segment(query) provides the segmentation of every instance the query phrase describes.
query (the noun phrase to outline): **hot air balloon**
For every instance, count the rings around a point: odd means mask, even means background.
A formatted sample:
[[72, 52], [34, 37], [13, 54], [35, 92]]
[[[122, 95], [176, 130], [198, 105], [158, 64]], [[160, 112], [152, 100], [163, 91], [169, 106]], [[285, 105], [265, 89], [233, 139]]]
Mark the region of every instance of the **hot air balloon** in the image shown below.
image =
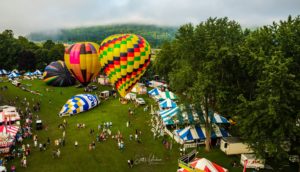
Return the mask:
[[119, 93], [121, 97], [125, 97], [126, 94], [131, 91], [134, 86], [139, 80], [146, 70], [147, 67], [150, 63], [150, 46], [148, 42], [142, 37], [138, 35], [132, 34], [118, 34], [107, 37], [101, 44], [99, 52], [100, 62], [104, 72], [108, 77], [111, 83], [114, 84]]
[[43, 80], [47, 85], [58, 86], [67, 86], [74, 85], [76, 81], [76, 80], [71, 74], [66, 67], [65, 63], [64, 62], [59, 60], [59, 61], [52, 62], [47, 66], [46, 67], [43, 74]]
[[80, 43], [76, 43], [67, 48], [66, 48], [64, 56], [65, 61], [66, 65], [69, 70], [82, 85], [87, 86], [94, 77], [99, 73], [100, 69], [100, 64], [98, 59], [98, 55], [97, 50], [98, 52], [99, 47], [97, 44], [90, 42], [82, 42]]
[[96, 95], [88, 94], [79, 94], [74, 96], [66, 102], [66, 103], [62, 108], [59, 114], [60, 116], [64, 116], [73, 115], [82, 112], [87, 111], [92, 108], [96, 107], [100, 102], [97, 96]]

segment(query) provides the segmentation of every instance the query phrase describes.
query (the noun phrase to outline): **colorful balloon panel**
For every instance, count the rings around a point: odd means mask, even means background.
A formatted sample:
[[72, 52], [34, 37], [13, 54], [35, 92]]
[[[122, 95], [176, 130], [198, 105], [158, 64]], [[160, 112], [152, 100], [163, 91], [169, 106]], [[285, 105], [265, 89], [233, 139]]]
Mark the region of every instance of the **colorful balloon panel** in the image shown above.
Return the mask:
[[100, 63], [103, 68], [103, 70], [110, 80], [110, 82], [114, 84], [120, 95], [123, 97], [130, 91], [139, 80], [145, 72], [147, 67], [150, 63], [150, 56], [151, 56], [149, 43], [142, 37], [138, 35], [132, 34], [118, 34], [107, 37], [101, 44], [99, 52]]
[[79, 94], [74, 96], [66, 102], [66, 103], [62, 108], [59, 114], [61, 116], [73, 115], [82, 112], [87, 111], [97, 106], [100, 102], [96, 95], [86, 94]]
[[47, 66], [46, 67], [43, 74], [43, 80], [47, 85], [58, 86], [62, 87], [65, 86], [70, 86], [75, 84], [76, 80], [71, 74], [68, 70], [64, 62], [62, 61], [54, 61], [56, 62], [52, 62]]
[[64, 57], [67, 67], [70, 71], [81, 84], [85, 85], [85, 86], [89, 84], [92, 79], [97, 76], [100, 70], [100, 64], [98, 58], [98, 52], [99, 47], [97, 44], [90, 42], [81, 42], [83, 43], [78, 43], [74, 44], [67, 48], [66, 48]]

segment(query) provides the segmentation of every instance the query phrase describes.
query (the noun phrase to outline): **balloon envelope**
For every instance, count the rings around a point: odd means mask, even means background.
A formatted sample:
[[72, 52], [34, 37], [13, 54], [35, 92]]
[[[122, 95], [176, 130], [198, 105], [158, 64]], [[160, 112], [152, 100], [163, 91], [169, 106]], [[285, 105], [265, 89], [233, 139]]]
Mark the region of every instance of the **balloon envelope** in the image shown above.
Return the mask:
[[150, 46], [148, 42], [142, 37], [138, 35], [132, 34], [116, 34], [108, 37], [101, 43], [99, 53], [100, 62], [104, 72], [108, 77], [111, 83], [113, 83], [121, 96], [121, 97], [125, 97], [126, 94], [131, 91], [132, 87], [137, 83], [146, 70], [147, 67], [150, 63]]
[[92, 108], [93, 108], [99, 104], [100, 102], [96, 95], [88, 94], [79, 94], [74, 96], [66, 102], [66, 103], [62, 108], [59, 114], [61, 116], [73, 115], [82, 112], [87, 111]]
[[64, 56], [65, 61], [66, 65], [69, 70], [81, 84], [85, 86], [89, 84], [92, 79], [99, 73], [100, 69], [100, 64], [98, 58], [98, 54], [97, 50], [99, 49], [99, 45], [96, 44], [91, 42], [81, 42], [83, 43], [78, 43], [74, 44], [67, 48], [66, 48]]
[[62, 87], [63, 86], [67, 86], [74, 85], [76, 81], [76, 80], [71, 74], [66, 67], [65, 63], [62, 61], [54, 61], [56, 62], [52, 62], [47, 66], [46, 67], [43, 74], [43, 80], [47, 85], [58, 86]]

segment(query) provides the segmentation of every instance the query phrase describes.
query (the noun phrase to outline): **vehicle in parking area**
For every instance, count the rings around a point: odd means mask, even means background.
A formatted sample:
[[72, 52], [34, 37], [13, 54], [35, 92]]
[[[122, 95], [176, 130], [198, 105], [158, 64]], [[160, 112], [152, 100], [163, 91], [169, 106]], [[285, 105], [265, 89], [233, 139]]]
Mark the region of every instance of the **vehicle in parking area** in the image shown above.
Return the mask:
[[140, 105], [142, 105], [146, 104], [143, 98], [136, 98], [136, 103]]
[[86, 92], [91, 92], [96, 90], [99, 88], [95, 85], [91, 85], [84, 88], [85, 93]]

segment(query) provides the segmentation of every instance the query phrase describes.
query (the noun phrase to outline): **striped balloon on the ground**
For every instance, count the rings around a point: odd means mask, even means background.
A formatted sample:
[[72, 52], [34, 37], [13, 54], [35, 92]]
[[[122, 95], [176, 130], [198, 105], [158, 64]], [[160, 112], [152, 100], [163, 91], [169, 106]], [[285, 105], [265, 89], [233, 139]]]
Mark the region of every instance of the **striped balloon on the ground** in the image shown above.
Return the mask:
[[100, 64], [98, 58], [98, 52], [99, 47], [97, 44], [90, 42], [82, 42], [80, 43], [76, 43], [67, 48], [66, 48], [64, 57], [66, 65], [70, 71], [75, 77], [82, 85], [87, 86], [94, 77], [96, 77], [100, 70]]
[[121, 97], [125, 97], [126, 94], [131, 91], [134, 86], [139, 80], [145, 72], [147, 67], [150, 63], [150, 46], [148, 42], [142, 37], [138, 35], [132, 34], [117, 34], [108, 37], [101, 43], [100, 48], [99, 54], [101, 65], [103, 68], [103, 70], [110, 80], [111, 83], [114, 84], [119, 93]]
[[96, 95], [86, 94], [79, 94], [74, 96], [66, 102], [66, 103], [62, 108], [59, 114], [60, 116], [64, 116], [73, 115], [82, 112], [87, 111], [92, 108], [93, 108], [99, 104], [100, 102], [100, 101]]
[[75, 84], [76, 80], [71, 74], [66, 67], [65, 63], [64, 62], [59, 60], [59, 61], [52, 62], [47, 66], [46, 67], [43, 74], [43, 80], [47, 85], [58, 86], [62, 87], [65, 86], [70, 86]]

